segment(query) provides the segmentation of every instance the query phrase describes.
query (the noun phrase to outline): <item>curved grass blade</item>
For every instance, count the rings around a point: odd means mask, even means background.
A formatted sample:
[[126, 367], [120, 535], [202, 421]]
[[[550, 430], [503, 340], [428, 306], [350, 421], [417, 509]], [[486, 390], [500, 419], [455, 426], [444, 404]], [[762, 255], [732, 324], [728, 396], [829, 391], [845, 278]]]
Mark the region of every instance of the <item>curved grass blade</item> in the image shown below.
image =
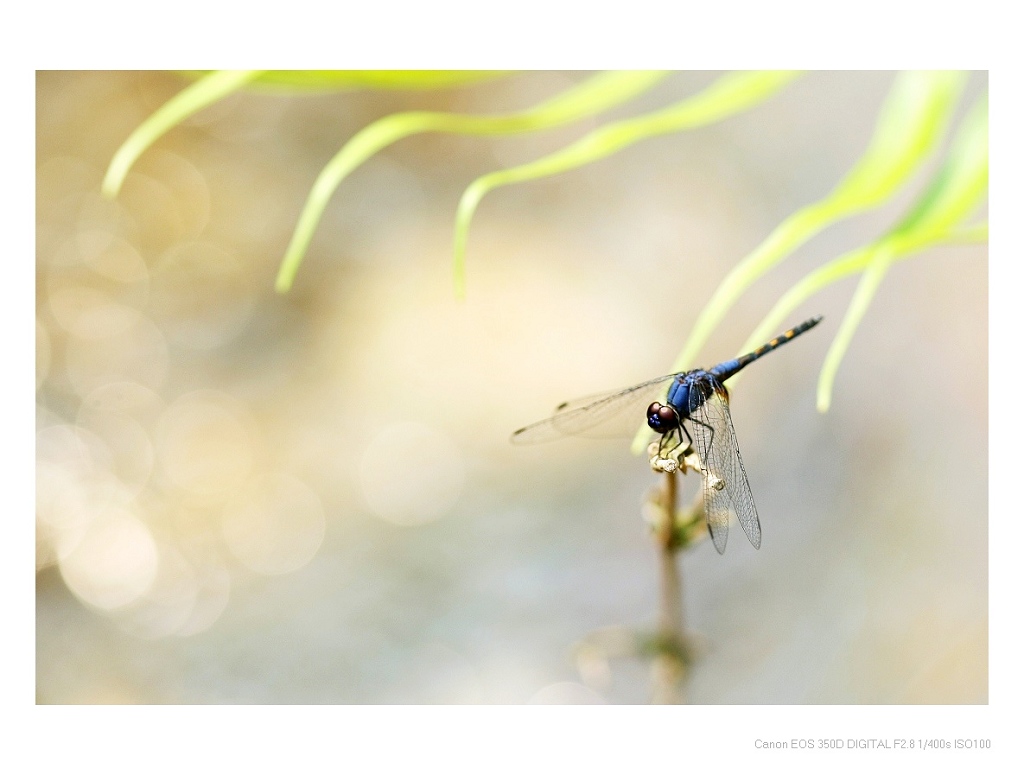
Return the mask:
[[420, 90], [460, 87], [509, 75], [511, 71], [465, 70], [267, 70], [253, 84], [263, 87], [275, 87], [291, 91], [297, 89], [309, 90], [370, 89]]
[[[976, 209], [987, 191], [988, 164], [987, 157], [987, 105], [982, 100], [965, 119], [949, 155], [928, 186], [901, 221], [884, 236], [872, 243], [849, 252], [809, 273], [785, 293], [755, 329], [740, 350], [740, 354], [750, 351], [771, 336], [797, 308], [826, 287], [847, 277], [919, 255], [928, 248], [952, 244], [987, 241], [988, 232], [987, 223], [962, 226], [962, 221]], [[819, 381], [818, 409], [823, 412], [828, 410], [835, 373], [852, 336], [855, 325], [844, 321], [833, 345]], [[877, 287], [876, 278], [867, 274], [862, 293], [867, 300]], [[731, 379], [732, 389], [744, 376], [742, 372]], [[856, 311], [867, 305], [862, 301], [850, 306]], [[827, 375], [826, 392], [822, 393], [822, 381]], [[854, 320], [848, 312], [847, 320]]]
[[102, 195], [112, 199], [116, 197], [130, 168], [143, 152], [165, 133], [200, 110], [238, 90], [260, 75], [260, 71], [251, 70], [237, 71], [212, 71], [187, 87], [157, 110], [135, 129], [114, 155], [101, 186]]
[[963, 244], [983, 242], [987, 242], [989, 237], [989, 230], [987, 221], [960, 228], [955, 232], [949, 235], [948, 244]]
[[668, 71], [613, 71], [598, 74], [542, 103], [524, 111], [496, 116], [482, 116], [420, 111], [392, 114], [372, 123], [353, 136], [325, 166], [312, 187], [286, 252], [276, 280], [278, 292], [288, 291], [329, 200], [344, 178], [373, 155], [394, 142], [414, 134], [433, 131], [472, 135], [512, 134], [550, 128], [602, 112], [631, 99], [649, 89], [667, 75]]
[[975, 209], [987, 192], [988, 178], [988, 139], [987, 100], [981, 100], [966, 118], [954, 142], [946, 162], [911, 212], [871, 253], [870, 262], [852, 298], [846, 314], [826, 355], [819, 378], [817, 394], [817, 409], [823, 413], [829, 409], [836, 374], [855, 333], [896, 254], [920, 250], [920, 245], [941, 241], [944, 235], [952, 233], [963, 219]]
[[868, 149], [837, 187], [825, 198], [801, 209], [786, 219], [756, 248], [729, 272], [699, 316], [689, 337], [672, 368], [681, 371], [691, 363], [712, 332], [741, 294], [759, 277], [805, 242], [832, 223], [883, 203], [918, 167], [943, 137], [965, 79], [963, 72], [908, 72], [899, 74], [885, 102]]
[[[876, 242], [849, 252], [808, 274], [784, 294], [758, 325], [739, 352], [744, 353], [752, 350], [772, 336], [799, 307], [827, 286], [868, 269], [876, 251], [885, 248], [889, 250], [892, 260], [903, 260], [921, 255], [926, 249], [946, 245], [986, 242], [988, 238], [988, 223], [980, 223], [943, 233], [936, 233], [925, 239], [919, 237], [913, 241], [907, 240], [887, 245]], [[745, 371], [731, 377], [730, 384], [731, 390], [743, 379]]]
[[751, 107], [775, 93], [799, 74], [793, 71], [729, 73], [698, 94], [663, 109], [633, 118], [612, 123], [599, 128], [559, 151], [523, 165], [494, 172], [476, 179], [464, 192], [457, 210], [454, 240], [453, 270], [456, 293], [461, 298], [465, 292], [465, 255], [469, 226], [476, 209], [484, 195], [498, 187], [540, 178], [571, 170], [601, 159], [644, 139], [712, 123]]
[[[979, 184], [982, 167], [979, 138], [988, 132], [979, 134], [977, 122], [988, 114], [977, 107], [957, 137], [974, 137], [972, 141], [958, 140], [956, 146], [964, 150], [953, 152], [925, 192], [901, 223], [887, 235], [876, 242], [850, 252], [808, 274], [778, 301], [740, 350], [742, 354], [765, 342], [797, 307], [824, 287], [852, 274], [866, 271], [873, 257], [884, 251], [888, 261], [909, 257], [929, 247], [956, 242], [980, 241], [987, 238], [987, 226], [962, 227], [957, 223], [971, 211], [988, 183]], [[872, 150], [886, 146], [879, 135], [891, 135], [888, 155], [879, 150], [867, 168], [881, 164], [886, 155], [903, 158], [903, 169], [909, 174], [908, 156], [923, 157], [927, 150], [924, 140], [931, 134], [930, 143], [935, 143], [953, 108], [950, 91], [959, 92], [961, 79], [945, 73], [923, 74], [908, 73], [904, 75], [916, 83], [898, 80], [892, 90], [868, 151], [837, 191], [843, 189], [858, 167], [864, 169]], [[764, 259], [775, 236], [787, 230], [787, 224], [811, 208], [805, 208], [780, 225], [775, 232], [727, 276], [697, 321], [716, 325], [741, 292], [758, 276], [786, 254], [780, 253], [767, 265]], [[698, 331], [697, 326], [673, 367], [674, 371], [685, 368], [710, 333], [710, 328]], [[915, 117], [917, 143], [903, 142], [905, 153], [897, 155], [892, 149], [898, 145], [901, 120], [906, 121], [909, 112]], [[918, 78], [935, 74], [944, 82], [943, 89], [932, 83], [932, 99], [922, 99], [922, 88], [928, 84]], [[635, 434], [632, 449], [636, 455], [643, 450], [649, 438], [649, 431], [644, 426]], [[910, 103], [919, 105], [917, 112], [893, 103], [902, 101], [900, 94], [909, 90], [919, 96]], [[824, 411], [829, 403], [820, 401], [822, 395], [831, 396], [831, 382], [823, 392], [819, 378], [819, 410]], [[868, 185], [855, 179], [849, 190], [868, 191]], [[987, 182], [987, 144], [983, 162], [983, 177]], [[887, 185], [895, 187], [896, 177], [889, 176]], [[732, 380], [733, 389], [742, 376], [738, 374]], [[862, 171], [855, 176], [864, 182], [866, 175]], [[742, 275], [741, 268], [749, 271], [751, 276]], [[919, 108], [932, 105], [926, 112]]]
[[[451, 88], [470, 85], [507, 76], [514, 71], [373, 70], [266, 70], [250, 83], [250, 88], [281, 93], [292, 93], [296, 91], [334, 91], [364, 89], [420, 90]], [[186, 70], [178, 72], [187, 77], [201, 78], [215, 71]]]

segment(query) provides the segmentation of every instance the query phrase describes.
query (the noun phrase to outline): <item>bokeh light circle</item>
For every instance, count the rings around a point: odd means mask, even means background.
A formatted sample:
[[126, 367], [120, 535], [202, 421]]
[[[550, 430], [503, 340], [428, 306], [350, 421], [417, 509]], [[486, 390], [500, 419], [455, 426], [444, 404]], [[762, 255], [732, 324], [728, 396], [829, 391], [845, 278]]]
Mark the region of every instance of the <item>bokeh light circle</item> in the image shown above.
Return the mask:
[[108, 610], [116, 609], [132, 603], [145, 593], [156, 576], [158, 561], [157, 546], [148, 528], [125, 509], [111, 507], [90, 522], [85, 533], [70, 552], [60, 559], [60, 571], [69, 589], [83, 601], [97, 608]]
[[257, 572], [271, 575], [292, 572], [306, 565], [316, 553], [324, 539], [326, 524], [321, 501], [310, 488], [295, 478], [284, 474], [275, 474], [260, 482], [247, 485], [225, 505], [222, 523], [223, 537], [231, 553], [248, 568]]
[[170, 405], [159, 421], [157, 435], [158, 455], [164, 471], [175, 485], [191, 494], [202, 497], [227, 496], [242, 485], [249, 475], [253, 464], [254, 436], [245, 412], [225, 394], [210, 390], [201, 390], [184, 395]]

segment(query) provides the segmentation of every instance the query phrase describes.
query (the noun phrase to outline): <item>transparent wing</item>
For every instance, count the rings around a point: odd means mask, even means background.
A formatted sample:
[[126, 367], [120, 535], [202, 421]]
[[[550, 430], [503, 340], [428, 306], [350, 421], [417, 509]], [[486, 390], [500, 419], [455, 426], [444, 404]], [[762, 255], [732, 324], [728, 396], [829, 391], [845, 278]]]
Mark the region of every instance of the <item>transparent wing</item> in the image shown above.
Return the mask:
[[[627, 388], [577, 399], [560, 404], [551, 417], [517, 430], [512, 434], [511, 441], [516, 444], [532, 444], [566, 436], [613, 436], [623, 433], [631, 434], [644, 420], [644, 410], [677, 374], [668, 374]], [[622, 428], [607, 428], [613, 418], [622, 420]], [[597, 434], [600, 425], [603, 433]]]
[[[761, 541], [761, 528], [736, 439], [728, 404], [728, 395], [723, 385], [710, 375], [700, 381], [702, 390], [690, 390], [690, 423], [696, 449], [705, 467], [703, 487], [705, 512], [714, 545], [720, 554], [724, 552], [727, 540], [730, 514], [735, 514], [743, 530], [754, 547], [759, 549]], [[697, 406], [700, 394], [710, 394], [704, 402]]]

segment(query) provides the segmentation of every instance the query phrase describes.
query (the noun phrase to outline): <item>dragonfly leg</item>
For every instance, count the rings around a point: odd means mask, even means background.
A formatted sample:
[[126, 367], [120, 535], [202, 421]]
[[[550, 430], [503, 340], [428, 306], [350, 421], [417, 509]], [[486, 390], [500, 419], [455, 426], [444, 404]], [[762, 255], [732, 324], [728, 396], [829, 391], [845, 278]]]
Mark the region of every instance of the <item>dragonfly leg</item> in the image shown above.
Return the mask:
[[[662, 436], [658, 451], [659, 457], [664, 458], [674, 456], [680, 449], [684, 453], [692, 447], [692, 439], [689, 433], [681, 423], [671, 432], [667, 433]], [[674, 436], [678, 438], [677, 442], [666, 450], [666, 441]], [[685, 433], [686, 441], [683, 437]]]
[[680, 435], [680, 444], [682, 444], [682, 435], [685, 434], [687, 441], [687, 446], [692, 448], [693, 444], [693, 440], [689, 432], [680, 421], [679, 427]]
[[660, 439], [657, 453], [659, 458], [665, 458], [664, 448], [665, 450], [665, 443], [668, 438], [670, 434], [663, 434]]

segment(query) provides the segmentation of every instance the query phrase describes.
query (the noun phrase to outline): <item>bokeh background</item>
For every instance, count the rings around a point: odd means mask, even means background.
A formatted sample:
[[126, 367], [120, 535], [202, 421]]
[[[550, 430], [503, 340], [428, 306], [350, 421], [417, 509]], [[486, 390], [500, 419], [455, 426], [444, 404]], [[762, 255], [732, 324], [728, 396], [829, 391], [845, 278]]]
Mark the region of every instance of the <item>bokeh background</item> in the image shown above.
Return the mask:
[[[37, 79], [37, 698], [40, 703], [646, 703], [652, 694], [648, 662], [578, 648], [598, 635], [653, 629], [658, 605], [658, 560], [641, 508], [656, 475], [621, 442], [572, 440], [524, 449], [507, 443], [511, 430], [544, 417], [559, 401], [664, 374], [699, 312], [726, 272], [790, 212], [828, 192], [865, 148], [892, 72], [809, 73], [757, 108], [706, 128], [647, 141], [594, 165], [555, 178], [498, 190], [484, 200], [470, 231], [466, 301], [453, 298], [450, 257], [454, 210], [461, 192], [477, 175], [555, 150], [598, 124], [595, 120], [541, 133], [492, 139], [429, 134], [401, 141], [359, 168], [336, 192], [290, 294], [275, 294], [273, 279], [309, 187], [322, 166], [360, 127], [393, 111], [419, 108], [488, 113], [528, 107], [587, 74], [532, 72], [462, 88], [424, 92], [241, 93], [198, 115], [143, 155], [114, 203], [98, 194], [106, 164], [130, 131], [188, 82], [173, 73], [40, 72]], [[685, 621], [701, 652], [685, 691], [693, 703], [984, 703], [988, 700], [987, 481], [987, 249], [964, 246], [933, 251], [893, 267], [842, 365], [830, 413], [814, 411], [816, 373], [857, 280], [831, 287], [790, 322], [823, 313], [824, 324], [751, 369], [733, 398], [733, 417], [765, 533], [759, 553], [735, 530], [724, 557], [704, 541], [681, 556]], [[811, 268], [877, 236], [898, 217], [926, 175], [894, 203], [828, 229], [752, 288], [707, 345], [704, 365], [730, 358], [779, 295]], [[713, 81], [716, 73], [684, 71], [607, 117], [625, 117], [678, 100]], [[974, 73], [962, 109], [987, 87], [985, 73]]]

